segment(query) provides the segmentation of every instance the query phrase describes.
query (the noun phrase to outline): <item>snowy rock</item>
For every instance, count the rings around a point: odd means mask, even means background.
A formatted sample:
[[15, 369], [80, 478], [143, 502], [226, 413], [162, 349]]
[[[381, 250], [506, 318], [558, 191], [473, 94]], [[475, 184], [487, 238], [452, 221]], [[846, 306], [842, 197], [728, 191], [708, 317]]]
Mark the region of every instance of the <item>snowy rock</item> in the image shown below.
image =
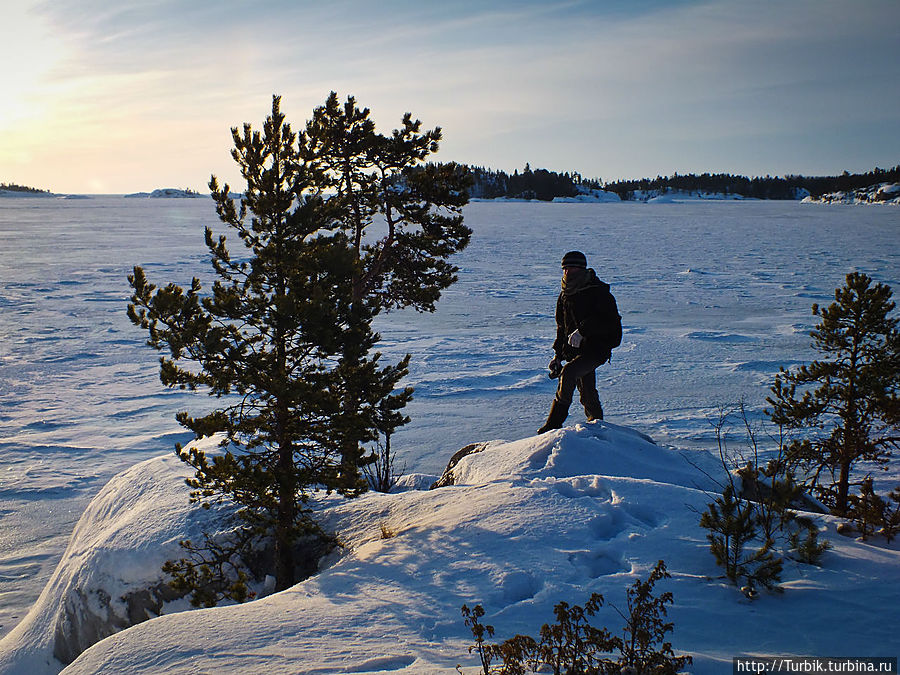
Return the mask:
[[85, 591], [79, 588], [69, 588], [57, 619], [54, 635], [53, 656], [63, 663], [70, 663], [87, 648], [118, 631], [160, 615], [165, 603], [177, 600], [183, 597], [164, 581], [160, 581], [150, 586], [127, 592], [117, 602], [105, 589], [98, 587]]
[[900, 204], [900, 183], [883, 183], [847, 192], [838, 192], [828, 193], [816, 198], [808, 196], [802, 200], [803, 203], [850, 204]]
[[114, 477], [90, 503], [76, 526], [64, 556], [34, 607], [15, 629], [0, 642], [0, 673], [55, 673], [94, 643], [124, 628], [159, 614], [164, 603], [174, 600], [175, 596], [166, 583], [161, 567], [166, 560], [181, 556], [180, 540], [187, 538], [199, 538], [204, 528], [211, 528], [219, 514], [213, 509], [207, 511], [189, 506], [189, 489], [183, 481], [192, 471], [172, 454], [143, 462]]
[[[723, 467], [711, 453], [664, 448], [633, 429], [596, 421], [510, 442], [492, 441], [463, 448], [448, 469], [453, 482], [440, 489], [367, 494], [352, 500], [323, 496], [312, 503], [318, 521], [345, 544], [327, 558], [319, 573], [294, 587], [245, 604], [173, 613], [167, 604], [160, 615], [94, 643], [63, 671], [68, 675], [92, 673], [375, 673], [434, 673], [475, 672], [478, 658], [467, 653], [472, 640], [460, 617], [460, 605], [482, 603], [499, 641], [516, 633], [535, 635], [560, 600], [582, 604], [593, 591], [622, 608], [625, 587], [664, 558], [672, 578], [659, 588], [675, 595], [668, 617], [676, 627], [670, 638], [676, 651], [694, 654], [694, 675], [726, 672], [738, 654], [872, 654], [893, 641], [900, 596], [900, 553], [836, 536], [834, 518], [810, 515], [832, 545], [823, 568], [786, 564], [783, 595], [760, 594], [752, 602], [720, 577], [697, 519], [717, 488]], [[110, 606], [118, 618], [127, 616], [126, 592], [158, 583], [158, 565], [199, 525], [187, 518], [185, 468], [171, 456], [145, 462], [115, 478], [90, 505], [56, 574], [26, 621], [0, 644], [0, 673], [56, 673], [63, 665], [52, 658], [52, 636], [64, 602], [85, 588], [105, 588], [108, 597], [87, 594], [82, 603], [99, 616]], [[618, 633], [622, 617], [606, 606], [596, 621]], [[854, 616], [852, 631], [834, 616]], [[103, 583], [74, 582], [104, 577]]]
[[556, 197], [551, 201], [559, 203], [611, 203], [620, 202], [621, 198], [617, 193], [613, 192], [596, 189], [580, 188], [580, 193], [573, 197]]
[[[760, 502], [771, 497], [773, 493], [770, 483], [750, 475], [741, 476], [735, 471], [734, 480], [739, 486], [739, 496], [744, 499], [755, 502]], [[792, 508], [806, 512], [823, 514], [828, 513], [828, 509], [822, 503], [806, 493], [802, 493], [788, 504]]]
[[457, 465], [463, 458], [475, 453], [481, 452], [487, 448], [490, 443], [473, 443], [464, 447], [453, 455], [450, 459], [446, 468], [440, 478], [431, 485], [429, 489], [434, 489], [454, 485], [456, 481], [454, 470]]
[[414, 490], [428, 490], [440, 478], [434, 475], [419, 473], [404, 474], [398, 477], [391, 491], [394, 492], [400, 492]]

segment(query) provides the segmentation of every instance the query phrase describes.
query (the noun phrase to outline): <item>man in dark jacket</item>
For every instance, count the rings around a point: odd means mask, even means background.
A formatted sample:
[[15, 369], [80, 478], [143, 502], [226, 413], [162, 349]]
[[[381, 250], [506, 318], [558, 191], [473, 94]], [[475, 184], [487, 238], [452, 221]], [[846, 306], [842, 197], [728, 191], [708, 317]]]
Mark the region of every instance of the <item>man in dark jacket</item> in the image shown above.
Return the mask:
[[551, 376], [559, 374], [559, 385], [547, 420], [538, 433], [560, 428], [567, 416], [573, 398], [574, 390], [578, 389], [588, 421], [603, 420], [603, 412], [596, 387], [595, 369], [610, 359], [612, 346], [619, 343], [615, 338], [620, 320], [616, 304], [609, 285], [598, 279], [594, 270], [587, 268], [586, 256], [577, 250], [565, 254], [562, 261], [563, 272], [562, 289], [557, 301], [556, 312], [557, 335], [553, 345], [555, 355], [550, 364]]

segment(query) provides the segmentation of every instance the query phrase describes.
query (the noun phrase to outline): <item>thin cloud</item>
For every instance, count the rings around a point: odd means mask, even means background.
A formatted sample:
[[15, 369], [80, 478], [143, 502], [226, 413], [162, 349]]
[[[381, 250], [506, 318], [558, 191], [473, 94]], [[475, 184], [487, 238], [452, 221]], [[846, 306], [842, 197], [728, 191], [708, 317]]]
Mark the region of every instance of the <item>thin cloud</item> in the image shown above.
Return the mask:
[[[895, 0], [714, 1], [494, 2], [421, 3], [410, 0], [320, 3], [223, 1], [216, 3], [56, 0], [30, 6], [32, 16], [51, 30], [65, 56], [42, 73], [30, 100], [40, 99], [43, 112], [57, 117], [49, 127], [21, 122], [17, 129], [15, 168], [24, 169], [39, 146], [75, 138], [95, 146], [91, 156], [106, 157], [108, 172], [120, 179], [123, 191], [152, 187], [147, 181], [202, 186], [209, 171], [223, 172], [231, 125], [262, 122], [273, 93], [282, 94], [289, 118], [297, 128], [331, 90], [355, 95], [385, 130], [397, 125], [403, 112], [411, 111], [429, 126], [442, 125], [446, 137], [440, 157], [512, 170], [526, 163], [611, 178], [650, 175], [675, 170], [732, 170], [745, 173], [827, 172], [895, 163], [900, 151], [895, 133], [900, 107], [900, 51], [895, 38], [900, 9]], [[121, 145], [127, 138], [144, 161], [140, 177], [119, 169]], [[162, 138], [200, 153], [174, 164], [164, 150], [144, 141]], [[56, 169], [60, 189], [77, 180], [78, 171], [63, 166]], [[860, 140], [853, 152], [848, 152], [847, 135]]]

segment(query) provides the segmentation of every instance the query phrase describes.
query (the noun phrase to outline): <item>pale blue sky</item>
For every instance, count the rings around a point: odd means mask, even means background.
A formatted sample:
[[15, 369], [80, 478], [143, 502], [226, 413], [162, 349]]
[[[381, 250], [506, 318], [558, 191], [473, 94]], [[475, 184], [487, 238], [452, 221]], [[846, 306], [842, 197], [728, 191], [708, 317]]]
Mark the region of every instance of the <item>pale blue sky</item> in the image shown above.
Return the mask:
[[896, 0], [638, 0], [543, 2], [515, 1], [415, 2], [399, 0], [330, 2], [225, 0], [195, 2], [168, 0], [1, 0], [0, 55], [5, 66], [0, 74], [0, 179], [63, 192], [128, 192], [170, 186], [203, 190], [211, 172], [238, 185], [230, 154], [230, 127], [263, 121], [275, 92], [294, 127], [299, 128], [330, 91], [355, 95], [383, 131], [391, 130], [408, 110], [429, 126], [441, 125], [445, 140], [437, 157], [511, 171], [526, 164], [608, 180], [707, 171], [752, 175], [827, 174], [900, 164], [900, 2]]

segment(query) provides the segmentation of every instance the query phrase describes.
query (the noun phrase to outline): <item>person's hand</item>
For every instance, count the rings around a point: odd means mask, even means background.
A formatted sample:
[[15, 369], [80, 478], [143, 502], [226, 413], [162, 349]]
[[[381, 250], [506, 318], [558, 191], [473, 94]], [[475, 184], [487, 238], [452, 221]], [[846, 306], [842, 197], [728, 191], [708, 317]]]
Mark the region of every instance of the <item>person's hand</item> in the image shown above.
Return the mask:
[[563, 364], [559, 357], [554, 357], [548, 365], [549, 371], [549, 375], [550, 379], [555, 379], [559, 377], [563, 368]]
[[568, 344], [576, 349], [580, 347], [584, 339], [580, 331], [576, 329], [568, 337]]

